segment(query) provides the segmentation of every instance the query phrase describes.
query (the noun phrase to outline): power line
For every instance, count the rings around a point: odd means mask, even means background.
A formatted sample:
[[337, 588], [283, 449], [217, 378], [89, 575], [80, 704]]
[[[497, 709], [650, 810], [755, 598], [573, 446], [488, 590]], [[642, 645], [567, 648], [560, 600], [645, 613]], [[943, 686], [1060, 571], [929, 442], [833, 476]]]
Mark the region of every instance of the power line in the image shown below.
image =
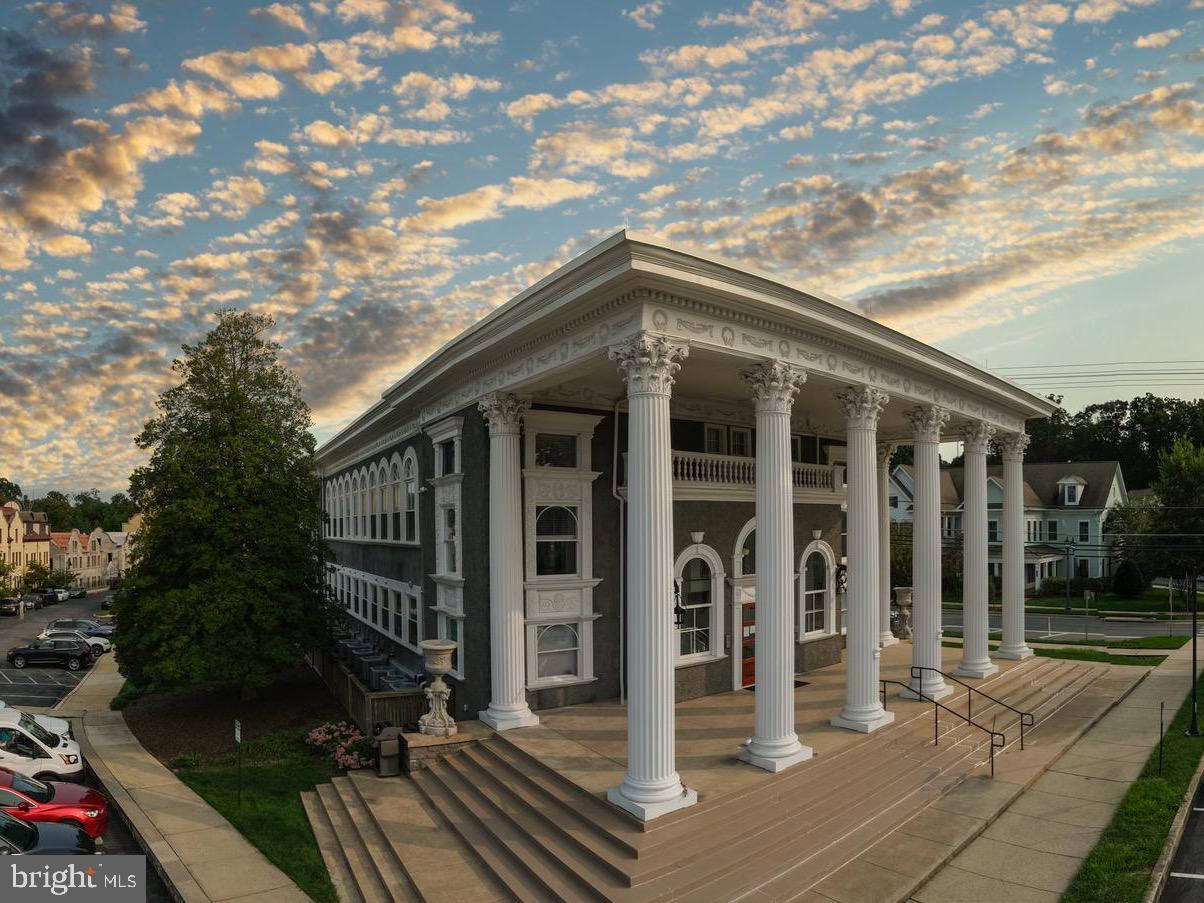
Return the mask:
[[1088, 367], [1142, 366], [1153, 366], [1171, 364], [1187, 364], [1204, 365], [1204, 360], [1154, 360], [1148, 361], [1105, 362], [1031, 365], [1019, 365], [997, 366], [990, 368], [997, 371], [1004, 371]]

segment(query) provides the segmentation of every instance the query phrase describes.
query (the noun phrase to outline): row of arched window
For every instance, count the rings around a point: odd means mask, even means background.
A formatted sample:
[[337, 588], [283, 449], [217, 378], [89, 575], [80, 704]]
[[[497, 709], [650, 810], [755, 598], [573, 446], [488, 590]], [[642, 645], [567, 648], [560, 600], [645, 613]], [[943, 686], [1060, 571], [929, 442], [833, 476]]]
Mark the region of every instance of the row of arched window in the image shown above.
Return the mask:
[[413, 543], [419, 542], [419, 471], [417, 455], [412, 446], [402, 455], [395, 453], [391, 457], [328, 481], [325, 488], [326, 534], [329, 538], [374, 540]]

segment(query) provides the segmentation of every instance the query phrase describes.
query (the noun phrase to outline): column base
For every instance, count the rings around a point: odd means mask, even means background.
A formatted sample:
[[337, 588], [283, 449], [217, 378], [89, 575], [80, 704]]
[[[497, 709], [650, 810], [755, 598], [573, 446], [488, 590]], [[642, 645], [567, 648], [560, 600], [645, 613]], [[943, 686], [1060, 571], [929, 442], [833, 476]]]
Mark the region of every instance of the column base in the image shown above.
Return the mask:
[[956, 677], [985, 678], [999, 672], [999, 667], [988, 660], [986, 663], [978, 662], [962, 662], [951, 672]]
[[478, 716], [479, 720], [495, 731], [500, 732], [516, 728], [535, 726], [539, 724], [539, 718], [529, 708], [525, 708], [515, 711], [497, 711], [490, 709], [480, 712]]
[[939, 687], [921, 686], [919, 691], [924, 694], [924, 698], [912, 687], [905, 687], [900, 692], [900, 697], [906, 699], [926, 701], [933, 700], [940, 700], [953, 693], [953, 688], [943, 682]]
[[1008, 660], [1023, 660], [1033, 656], [1034, 652], [1025, 644], [1020, 644], [1016, 646], [1006, 647], [1002, 645], [995, 652], [996, 657]]
[[893, 723], [895, 719], [895, 713], [882, 709], [876, 714], [867, 715], [863, 713], [847, 715], [845, 711], [830, 720], [830, 725], [858, 732], [869, 733]]
[[794, 744], [787, 751], [780, 754], [767, 755], [756, 752], [755, 737], [753, 741], [747, 741], [739, 754], [739, 759], [744, 762], [755, 766], [772, 773], [777, 773], [812, 758], [813, 750], [809, 747], [801, 745], [796, 739]]
[[607, 791], [607, 800], [643, 821], [649, 821], [677, 810], [697, 804], [697, 792], [683, 787], [680, 794], [664, 801], [644, 802], [633, 800], [624, 795], [622, 785]]
[[879, 646], [883, 648], [897, 644], [901, 641], [892, 633], [888, 632], [884, 632], [880, 635]]

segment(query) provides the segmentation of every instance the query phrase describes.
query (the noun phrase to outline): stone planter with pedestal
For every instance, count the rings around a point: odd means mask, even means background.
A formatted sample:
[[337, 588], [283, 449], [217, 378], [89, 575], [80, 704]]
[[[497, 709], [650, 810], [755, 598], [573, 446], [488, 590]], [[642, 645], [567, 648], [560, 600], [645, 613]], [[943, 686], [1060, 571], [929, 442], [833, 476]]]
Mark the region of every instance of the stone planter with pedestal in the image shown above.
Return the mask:
[[896, 634], [900, 640], [908, 640], [912, 638], [911, 619], [911, 612], [913, 597], [913, 587], [895, 587], [896, 603], [898, 610], [898, 617]]
[[443, 678], [452, 668], [452, 655], [458, 646], [454, 641], [439, 639], [421, 640], [420, 645], [423, 650], [425, 670], [434, 678], [425, 691], [429, 706], [429, 711], [419, 719], [420, 732], [429, 736], [450, 737], [457, 733], [456, 723], [446, 708], [451, 689], [444, 683]]

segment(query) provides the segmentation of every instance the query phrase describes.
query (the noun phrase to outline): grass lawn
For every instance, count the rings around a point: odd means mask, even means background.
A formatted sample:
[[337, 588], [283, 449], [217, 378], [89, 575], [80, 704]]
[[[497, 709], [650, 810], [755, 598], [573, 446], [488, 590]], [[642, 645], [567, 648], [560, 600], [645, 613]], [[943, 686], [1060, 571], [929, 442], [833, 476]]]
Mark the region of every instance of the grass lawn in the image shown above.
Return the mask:
[[1158, 775], [1158, 751], [1153, 751], [1137, 781], [1132, 784], [1097, 844], [1084, 862], [1062, 900], [1071, 903], [1094, 903], [1105, 900], [1111, 903], [1139, 903], [1144, 897], [1151, 878], [1151, 872], [1166, 841], [1173, 820], [1204, 751], [1204, 738], [1189, 738], [1184, 734], [1190, 719], [1190, 700], [1186, 698], [1165, 733], [1163, 772]]
[[[1068, 645], [1119, 649], [1141, 649], [1172, 650], [1177, 649], [1189, 642], [1190, 636], [1147, 636], [1115, 640], [1085, 640], [1078, 638], [1052, 639], [1027, 639], [1029, 645], [1040, 644]], [[945, 636], [962, 637], [964, 632], [959, 628], [947, 628], [942, 631]], [[1001, 639], [1001, 631], [994, 630], [989, 632], [989, 639], [996, 640]]]
[[234, 766], [201, 764], [178, 769], [177, 776], [217, 810], [273, 863], [295, 881], [306, 894], [319, 903], [337, 903], [337, 897], [301, 803], [300, 792], [330, 780], [333, 772], [328, 762], [304, 745], [294, 733], [282, 733], [263, 737], [244, 744], [241, 805], [238, 800], [239, 774]]
[[[1181, 593], [1175, 593], [1173, 609], [1168, 609], [1167, 592], [1165, 588], [1153, 588], [1136, 598], [1119, 598], [1113, 593], [1098, 593], [1090, 608], [1105, 613], [1116, 611], [1165, 612], [1172, 610], [1177, 613], [1190, 614], [1185, 601]], [[1026, 601], [1026, 607], [1045, 607], [1058, 610], [1064, 609], [1066, 599], [1064, 593], [1060, 595], [1049, 595], [1034, 597]], [[1082, 592], [1072, 595], [1071, 602], [1072, 610], [1081, 610], [1083, 606]]]
[[[1114, 655], [1102, 649], [1086, 647], [1069, 649], [1032, 647], [1034, 654], [1040, 657], [1097, 662], [1109, 664], [1132, 665], [1151, 667], [1161, 664], [1165, 660], [1165, 656], [1152, 655], [1132, 656]], [[942, 646], [953, 648], [962, 648], [962, 643], [943, 642]], [[989, 647], [993, 652], [998, 648], [998, 644], [994, 644]]]

